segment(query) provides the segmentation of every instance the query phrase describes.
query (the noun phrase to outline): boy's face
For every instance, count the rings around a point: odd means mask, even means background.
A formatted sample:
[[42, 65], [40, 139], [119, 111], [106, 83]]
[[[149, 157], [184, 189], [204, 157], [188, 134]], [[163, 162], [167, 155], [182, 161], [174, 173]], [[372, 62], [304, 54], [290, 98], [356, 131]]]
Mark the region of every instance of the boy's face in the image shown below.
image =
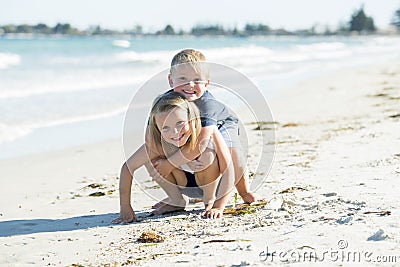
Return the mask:
[[188, 64], [182, 64], [174, 67], [174, 69], [168, 77], [170, 86], [174, 89], [174, 91], [179, 93], [183, 95], [188, 101], [194, 101], [198, 99], [203, 95], [206, 90], [207, 85], [209, 84], [209, 80], [205, 77], [198, 73]]

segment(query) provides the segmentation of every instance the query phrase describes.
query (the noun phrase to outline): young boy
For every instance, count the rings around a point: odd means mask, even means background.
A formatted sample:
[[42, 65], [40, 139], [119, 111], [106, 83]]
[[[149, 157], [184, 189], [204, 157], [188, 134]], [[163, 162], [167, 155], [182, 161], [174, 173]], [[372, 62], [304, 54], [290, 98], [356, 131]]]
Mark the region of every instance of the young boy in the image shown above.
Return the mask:
[[[173, 57], [168, 78], [170, 86], [173, 90], [182, 94], [189, 101], [193, 101], [198, 106], [201, 116], [202, 129], [199, 137], [200, 143], [203, 140], [209, 140], [214, 126], [217, 126], [224, 138], [230, 150], [234, 167], [236, 189], [246, 204], [256, 201], [255, 195], [251, 193], [249, 189], [248, 178], [238, 136], [238, 119], [231, 115], [227, 107], [223, 104], [215, 99], [207, 90], [209, 83], [209, 75], [205, 57], [201, 52], [191, 49], [187, 49], [181, 51]], [[184, 148], [174, 154], [166, 159], [160, 159], [152, 163], [159, 175], [166, 178], [176, 166], [181, 166], [193, 160], [190, 166], [196, 169], [202, 169], [210, 163], [204, 161], [207, 157], [202, 154], [202, 161], [194, 160], [203, 152], [198, 145], [197, 149], [190, 151]], [[167, 200], [163, 200], [153, 207], [157, 208], [165, 204]], [[153, 172], [150, 174], [154, 177], [158, 175]]]

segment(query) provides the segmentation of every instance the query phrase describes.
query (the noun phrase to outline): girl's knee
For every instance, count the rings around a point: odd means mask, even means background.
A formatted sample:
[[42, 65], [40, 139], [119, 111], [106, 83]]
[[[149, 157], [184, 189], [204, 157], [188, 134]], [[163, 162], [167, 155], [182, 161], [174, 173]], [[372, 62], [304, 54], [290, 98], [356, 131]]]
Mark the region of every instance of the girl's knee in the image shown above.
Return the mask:
[[216, 157], [209, 167], [200, 172], [196, 172], [197, 182], [200, 186], [206, 185], [211, 183], [215, 181], [219, 178], [220, 174], [220, 172], [217, 158]]
[[185, 172], [182, 170], [175, 168], [172, 172], [171, 174], [173, 178], [174, 179], [176, 184], [180, 186], [186, 186], [187, 182], [187, 180]]

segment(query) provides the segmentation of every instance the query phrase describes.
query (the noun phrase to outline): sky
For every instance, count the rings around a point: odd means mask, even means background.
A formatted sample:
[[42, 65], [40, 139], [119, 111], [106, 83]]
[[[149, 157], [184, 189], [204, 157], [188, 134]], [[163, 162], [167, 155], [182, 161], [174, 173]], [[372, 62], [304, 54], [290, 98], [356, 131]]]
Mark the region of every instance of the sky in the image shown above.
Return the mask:
[[172, 25], [175, 30], [188, 30], [195, 25], [213, 25], [218, 24], [227, 28], [242, 27], [247, 23], [262, 23], [274, 29], [283, 28], [289, 30], [308, 29], [317, 23], [323, 27], [328, 26], [334, 29], [341, 23], [345, 25], [350, 19], [352, 14], [363, 5], [365, 13], [374, 19], [375, 25], [379, 28], [386, 28], [393, 17], [395, 10], [400, 9], [400, 0], [264, 0], [146, 0], [138, 1], [132, 0], [0, 0], [0, 25], [11, 24], [31, 24], [44, 23], [51, 27], [58, 23], [69, 23], [74, 27], [82, 30], [95, 25], [99, 25], [103, 28], [118, 30], [131, 29], [136, 25], [142, 25], [145, 31], [154, 31], [162, 29], [168, 24]]

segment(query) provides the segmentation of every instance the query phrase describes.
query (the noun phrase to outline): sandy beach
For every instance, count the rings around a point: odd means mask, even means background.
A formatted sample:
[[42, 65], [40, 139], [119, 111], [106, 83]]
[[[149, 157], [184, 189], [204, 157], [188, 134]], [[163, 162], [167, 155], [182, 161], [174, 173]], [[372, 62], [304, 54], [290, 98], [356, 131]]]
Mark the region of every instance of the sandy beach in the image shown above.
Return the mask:
[[[246, 207], [244, 214], [227, 214], [220, 220], [207, 220], [199, 218], [200, 204], [191, 204], [187, 211], [160, 216], [149, 216], [154, 200], [135, 187], [132, 194], [133, 205], [140, 221], [126, 225], [112, 225], [111, 221], [119, 215], [118, 180], [119, 169], [124, 159], [121, 139], [71, 148], [66, 150], [0, 161], [0, 266], [122, 266], [126, 265], [155, 266], [256, 266], [297, 263], [301, 266], [317, 265], [344, 266], [355, 263], [365, 266], [394, 266], [400, 263], [400, 227], [399, 223], [400, 161], [400, 63], [389, 63], [342, 70], [305, 81], [294, 88], [288, 88], [269, 103], [276, 123], [275, 158], [270, 172], [256, 193], [266, 199], [267, 203]], [[255, 172], [258, 163], [251, 156], [259, 144], [250, 142], [249, 170]], [[144, 243], [139, 237], [148, 232], [159, 235], [158, 242]], [[250, 133], [255, 125], [247, 124]], [[155, 184], [149, 182], [146, 186], [151, 189]]]

